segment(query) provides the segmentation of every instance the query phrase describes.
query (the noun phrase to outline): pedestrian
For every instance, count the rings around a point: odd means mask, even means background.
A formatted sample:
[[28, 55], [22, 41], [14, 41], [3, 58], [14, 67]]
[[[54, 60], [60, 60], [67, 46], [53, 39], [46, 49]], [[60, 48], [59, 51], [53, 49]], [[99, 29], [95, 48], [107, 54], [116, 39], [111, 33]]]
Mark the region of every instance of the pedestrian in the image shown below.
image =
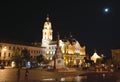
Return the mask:
[[17, 74], [17, 78], [19, 81], [20, 77], [20, 68], [18, 68]]
[[28, 73], [29, 75], [28, 69], [26, 69], [25, 74], [25, 80], [28, 80]]

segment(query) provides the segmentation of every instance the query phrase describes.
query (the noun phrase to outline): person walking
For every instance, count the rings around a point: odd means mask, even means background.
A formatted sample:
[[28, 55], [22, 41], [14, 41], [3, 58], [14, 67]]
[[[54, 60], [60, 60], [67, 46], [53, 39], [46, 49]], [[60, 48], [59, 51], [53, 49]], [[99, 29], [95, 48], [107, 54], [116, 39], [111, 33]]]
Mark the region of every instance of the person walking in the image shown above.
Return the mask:
[[20, 78], [20, 68], [18, 68], [17, 73], [17, 79], [19, 82]]
[[29, 75], [28, 69], [26, 69], [25, 74], [25, 80], [28, 80], [28, 73]]

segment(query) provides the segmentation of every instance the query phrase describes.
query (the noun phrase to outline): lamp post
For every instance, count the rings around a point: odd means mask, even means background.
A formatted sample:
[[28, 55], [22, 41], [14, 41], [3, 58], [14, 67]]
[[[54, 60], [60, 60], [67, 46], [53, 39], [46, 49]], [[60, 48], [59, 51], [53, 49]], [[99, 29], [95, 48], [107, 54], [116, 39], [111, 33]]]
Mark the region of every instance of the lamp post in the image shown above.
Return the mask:
[[58, 52], [59, 46], [59, 41], [60, 37], [59, 32], [57, 38], [58, 38], [57, 41], [57, 45], [56, 50], [54, 56], [54, 69], [56, 69], [56, 60]]
[[54, 53], [54, 69], [56, 69], [56, 55]]

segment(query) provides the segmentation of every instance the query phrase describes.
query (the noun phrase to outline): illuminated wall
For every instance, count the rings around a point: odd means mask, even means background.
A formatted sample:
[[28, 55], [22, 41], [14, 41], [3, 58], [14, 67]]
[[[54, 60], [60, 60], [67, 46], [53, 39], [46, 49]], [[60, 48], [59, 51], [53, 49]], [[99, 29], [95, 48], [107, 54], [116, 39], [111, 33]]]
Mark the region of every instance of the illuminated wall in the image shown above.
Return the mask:
[[98, 59], [102, 58], [95, 52], [94, 53], [91, 57], [91, 60], [95, 61], [93, 62], [96, 63], [97, 59]]
[[76, 65], [82, 64], [84, 61], [84, 57], [86, 57], [86, 53], [85, 46], [81, 47], [78, 41], [76, 41], [76, 42], [72, 44], [68, 41], [64, 42], [63, 41], [59, 41], [60, 43], [61, 49], [63, 54], [64, 60], [64, 64], [67, 65], [71, 66]]
[[18, 49], [23, 50], [23, 49], [27, 49], [30, 53], [31, 58], [35, 58], [37, 56], [41, 54], [44, 56], [46, 56], [45, 51], [46, 48], [42, 47], [38, 47], [30, 46], [15, 44], [7, 43], [0, 43], [0, 63], [4, 64], [3, 63], [4, 61], [6, 66], [7, 65], [9, 64], [10, 66], [11, 62], [11, 57], [14, 52], [14, 50]]
[[47, 16], [46, 20], [44, 24], [43, 30], [42, 43], [42, 47], [46, 47], [47, 48], [47, 52], [49, 52], [49, 48], [48, 50], [49, 46], [49, 45], [53, 38], [53, 33], [52, 35], [53, 32], [51, 23], [48, 16]]

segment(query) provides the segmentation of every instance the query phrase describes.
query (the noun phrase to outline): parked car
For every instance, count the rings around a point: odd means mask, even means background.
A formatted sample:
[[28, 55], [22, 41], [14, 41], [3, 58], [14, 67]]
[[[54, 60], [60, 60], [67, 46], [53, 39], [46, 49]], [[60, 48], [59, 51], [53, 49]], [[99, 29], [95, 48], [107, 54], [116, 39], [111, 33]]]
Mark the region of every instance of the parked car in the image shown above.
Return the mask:
[[4, 65], [0, 65], [0, 69], [4, 69]]

